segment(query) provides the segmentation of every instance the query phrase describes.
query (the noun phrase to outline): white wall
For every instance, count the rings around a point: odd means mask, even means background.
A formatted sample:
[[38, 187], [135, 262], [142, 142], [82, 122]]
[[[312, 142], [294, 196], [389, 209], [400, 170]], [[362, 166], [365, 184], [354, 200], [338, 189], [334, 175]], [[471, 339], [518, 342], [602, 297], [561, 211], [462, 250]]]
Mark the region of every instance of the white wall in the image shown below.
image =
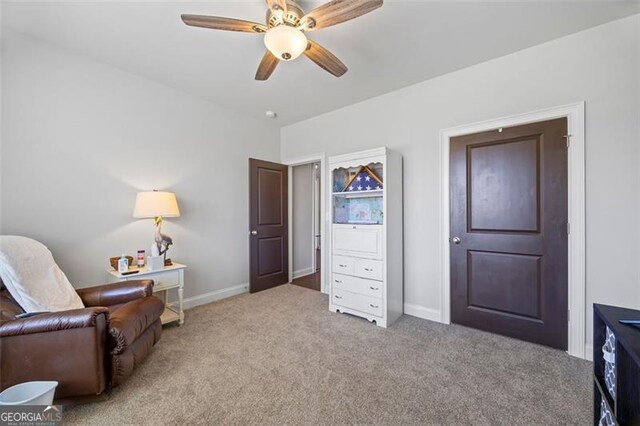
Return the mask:
[[313, 187], [314, 183], [313, 176], [313, 164], [305, 164], [292, 168], [292, 191], [293, 207], [292, 211], [293, 249], [293, 277], [296, 278], [300, 276], [309, 274], [314, 272], [313, 263], [313, 207]]
[[248, 157], [277, 160], [280, 134], [274, 124], [248, 118], [178, 91], [15, 33], [6, 33], [3, 48], [3, 148], [1, 161], [3, 234], [22, 234], [41, 240], [50, 248], [59, 264], [74, 285], [80, 287], [105, 282], [109, 256], [134, 253], [139, 248], [149, 249], [153, 239], [152, 220], [134, 220], [132, 214], [136, 191], [157, 188], [176, 192], [182, 217], [166, 220], [162, 230], [175, 239], [168, 255], [176, 261], [187, 263], [185, 297], [191, 297], [248, 282]]
[[427, 81], [283, 128], [281, 132], [281, 158], [285, 160], [324, 150], [328, 156], [385, 145], [404, 155], [405, 303], [416, 305], [435, 317], [439, 317], [441, 294], [439, 220], [440, 204], [439, 133], [442, 129], [586, 100], [587, 282], [587, 341], [591, 341], [591, 303], [598, 302], [640, 308], [640, 166], [640, 15], [636, 15]]

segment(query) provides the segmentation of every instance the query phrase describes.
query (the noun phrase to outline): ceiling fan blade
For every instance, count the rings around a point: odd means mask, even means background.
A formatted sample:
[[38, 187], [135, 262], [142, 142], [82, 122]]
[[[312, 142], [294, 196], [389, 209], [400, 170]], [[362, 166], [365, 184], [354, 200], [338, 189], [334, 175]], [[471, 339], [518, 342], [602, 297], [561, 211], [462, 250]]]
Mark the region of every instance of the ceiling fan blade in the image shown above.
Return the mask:
[[266, 0], [266, 2], [269, 8], [273, 11], [283, 11], [285, 14], [287, 11], [287, 7], [286, 0]]
[[271, 52], [267, 50], [260, 63], [255, 76], [255, 80], [263, 81], [268, 79], [278, 65], [279, 61]]
[[333, 0], [313, 10], [304, 16], [300, 21], [298, 28], [308, 31], [324, 28], [331, 26], [356, 18], [372, 11], [382, 6], [384, 0]]
[[257, 33], [264, 33], [268, 29], [263, 25], [258, 23], [242, 20], [230, 18], [199, 15], [192, 15], [184, 14], [180, 17], [186, 25], [197, 27], [233, 31]]
[[308, 39], [308, 46], [304, 53], [306, 56], [322, 68], [333, 75], [339, 77], [346, 73], [348, 69], [336, 56], [320, 45]]

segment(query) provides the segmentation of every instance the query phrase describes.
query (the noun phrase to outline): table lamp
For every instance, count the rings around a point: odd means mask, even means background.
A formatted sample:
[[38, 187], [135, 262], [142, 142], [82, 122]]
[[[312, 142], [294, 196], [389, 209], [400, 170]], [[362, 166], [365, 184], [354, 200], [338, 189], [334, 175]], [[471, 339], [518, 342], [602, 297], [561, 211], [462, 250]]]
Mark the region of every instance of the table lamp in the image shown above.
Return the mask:
[[153, 218], [155, 225], [155, 242], [157, 246], [159, 255], [164, 255], [166, 261], [166, 253], [170, 245], [173, 244], [172, 238], [161, 233], [161, 226], [163, 221], [163, 217], [179, 217], [180, 213], [175, 194], [170, 192], [166, 192], [154, 190], [152, 191], [139, 192], [136, 197], [133, 215], [134, 218]]

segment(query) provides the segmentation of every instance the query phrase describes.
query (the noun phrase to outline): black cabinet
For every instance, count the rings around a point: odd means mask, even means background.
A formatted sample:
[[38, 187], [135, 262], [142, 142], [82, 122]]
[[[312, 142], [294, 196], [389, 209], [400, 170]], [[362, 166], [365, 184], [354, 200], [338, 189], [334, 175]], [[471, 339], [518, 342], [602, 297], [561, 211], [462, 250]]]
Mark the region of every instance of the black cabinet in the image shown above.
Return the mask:
[[593, 311], [593, 356], [594, 378], [594, 412], [593, 419], [595, 424], [640, 425], [640, 328], [619, 323], [620, 319], [640, 319], [640, 311], [598, 304], [594, 304]]

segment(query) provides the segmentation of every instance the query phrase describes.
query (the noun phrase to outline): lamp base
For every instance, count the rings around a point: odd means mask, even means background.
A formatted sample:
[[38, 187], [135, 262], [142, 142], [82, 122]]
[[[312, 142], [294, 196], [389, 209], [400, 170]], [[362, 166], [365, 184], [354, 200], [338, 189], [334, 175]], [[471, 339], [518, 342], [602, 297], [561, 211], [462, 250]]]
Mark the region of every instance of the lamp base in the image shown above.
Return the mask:
[[165, 268], [167, 266], [172, 266], [173, 264], [171, 259], [169, 258], [164, 260], [164, 264]]

